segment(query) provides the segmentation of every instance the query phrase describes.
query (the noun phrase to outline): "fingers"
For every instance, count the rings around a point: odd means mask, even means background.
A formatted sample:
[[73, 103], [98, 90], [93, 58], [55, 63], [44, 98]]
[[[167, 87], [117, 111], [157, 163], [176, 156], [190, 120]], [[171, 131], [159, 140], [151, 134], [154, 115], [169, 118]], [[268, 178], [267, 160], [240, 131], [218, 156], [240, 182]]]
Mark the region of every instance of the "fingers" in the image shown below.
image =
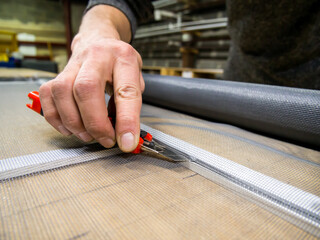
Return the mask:
[[52, 83], [51, 90], [52, 97], [57, 110], [59, 113], [63, 126], [79, 138], [85, 142], [93, 140], [93, 138], [86, 130], [84, 126], [76, 103], [73, 94], [73, 87], [75, 79], [79, 70], [78, 65], [73, 63], [73, 65], [68, 65], [62, 74], [57, 77]]
[[51, 95], [51, 87], [52, 81], [49, 81], [41, 86], [39, 90], [39, 94], [44, 115], [45, 119], [58, 131], [62, 134], [66, 136], [73, 134], [70, 131], [64, 127], [62, 122]]
[[140, 112], [142, 103], [141, 90], [141, 81], [140, 64], [135, 51], [131, 46], [124, 46], [119, 54], [114, 66], [113, 73], [114, 94], [116, 107], [116, 136], [118, 144], [121, 150], [125, 152], [129, 152], [134, 150], [138, 144], [140, 133]]
[[84, 61], [73, 85], [73, 95], [79, 110], [86, 131], [103, 146], [109, 148], [115, 144], [115, 133], [111, 123], [108, 117], [107, 107], [105, 101], [105, 92], [104, 94], [107, 78], [111, 79], [112, 66], [110, 66], [110, 61], [98, 59], [98, 60]]
[[82, 140], [86, 142], [91, 141], [93, 138], [86, 131], [83, 125], [80, 114], [79, 112], [72, 93], [73, 84], [79, 70], [80, 66], [76, 63], [71, 60], [66, 67], [62, 73], [58, 75], [55, 79], [41, 86], [40, 91], [40, 98], [44, 115], [47, 121], [57, 130], [64, 135], [69, 135], [73, 134]]
[[[140, 134], [140, 113], [142, 102], [142, 98], [141, 94], [145, 87], [143, 78], [141, 73], [142, 61], [140, 56], [131, 46], [120, 41], [108, 40], [108, 44], [98, 44], [87, 49], [83, 50], [82, 54], [74, 54], [64, 71], [55, 79], [43, 85], [40, 89], [40, 98], [45, 118], [51, 125], [61, 133], [65, 135], [73, 134], [84, 141], [90, 141], [95, 138], [101, 145], [108, 148], [113, 146], [117, 140], [119, 146], [122, 151], [129, 152], [135, 149], [138, 143]], [[116, 132], [108, 118], [108, 112], [105, 100], [105, 89], [113, 91], [116, 108]]]

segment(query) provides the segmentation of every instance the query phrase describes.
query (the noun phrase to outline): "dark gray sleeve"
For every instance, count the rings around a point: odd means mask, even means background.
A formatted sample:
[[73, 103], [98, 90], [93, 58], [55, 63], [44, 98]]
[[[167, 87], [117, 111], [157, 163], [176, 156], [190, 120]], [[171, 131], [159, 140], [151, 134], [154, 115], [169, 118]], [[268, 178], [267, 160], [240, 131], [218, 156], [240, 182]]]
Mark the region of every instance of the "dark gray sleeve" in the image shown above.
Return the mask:
[[250, 82], [303, 88], [320, 89], [320, 0], [254, 0], [227, 0], [229, 31], [231, 39], [231, 45], [228, 63], [224, 75], [225, 79], [246, 82]]
[[153, 18], [153, 7], [150, 0], [89, 0], [87, 7], [85, 11], [86, 12], [94, 6], [102, 4], [112, 6], [118, 9], [124, 13], [128, 19], [131, 25], [131, 29], [132, 37], [131, 39], [133, 39], [138, 24], [145, 22]]

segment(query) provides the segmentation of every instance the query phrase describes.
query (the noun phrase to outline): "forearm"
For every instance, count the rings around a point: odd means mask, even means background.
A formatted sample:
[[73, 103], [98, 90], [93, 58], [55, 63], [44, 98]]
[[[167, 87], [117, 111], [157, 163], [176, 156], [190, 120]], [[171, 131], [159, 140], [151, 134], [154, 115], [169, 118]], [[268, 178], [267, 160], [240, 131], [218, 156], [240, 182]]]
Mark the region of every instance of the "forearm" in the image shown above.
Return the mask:
[[130, 23], [126, 16], [122, 12], [116, 8], [108, 5], [98, 5], [93, 7], [87, 12], [83, 18], [78, 35], [81, 36], [85, 36], [90, 39], [91, 38], [95, 39], [96, 37], [103, 38], [111, 38], [124, 41], [129, 43], [131, 39], [131, 32]]

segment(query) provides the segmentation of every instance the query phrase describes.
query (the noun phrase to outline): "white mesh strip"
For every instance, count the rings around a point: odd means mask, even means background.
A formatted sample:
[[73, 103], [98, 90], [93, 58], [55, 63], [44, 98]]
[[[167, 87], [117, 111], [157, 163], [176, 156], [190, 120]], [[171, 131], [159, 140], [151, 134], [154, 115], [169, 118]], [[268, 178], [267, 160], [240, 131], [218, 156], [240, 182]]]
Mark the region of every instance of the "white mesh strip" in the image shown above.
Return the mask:
[[70, 165], [89, 161], [98, 159], [103, 157], [116, 155], [122, 153], [118, 148], [108, 149], [103, 150], [99, 149], [95, 151], [88, 151], [86, 146], [81, 148], [61, 149], [27, 155], [4, 159], [0, 160], [0, 180], [17, 177], [29, 174], [48, 170], [56, 168]]
[[152, 134], [155, 139], [168, 146], [188, 155], [191, 160], [183, 165], [198, 173], [227, 187], [250, 196], [264, 205], [269, 209], [276, 210], [278, 215], [285, 216], [286, 219], [318, 237], [320, 237], [320, 198], [314, 195], [265, 175], [234, 162], [204, 150], [193, 145], [142, 124], [141, 125], [142, 129]]

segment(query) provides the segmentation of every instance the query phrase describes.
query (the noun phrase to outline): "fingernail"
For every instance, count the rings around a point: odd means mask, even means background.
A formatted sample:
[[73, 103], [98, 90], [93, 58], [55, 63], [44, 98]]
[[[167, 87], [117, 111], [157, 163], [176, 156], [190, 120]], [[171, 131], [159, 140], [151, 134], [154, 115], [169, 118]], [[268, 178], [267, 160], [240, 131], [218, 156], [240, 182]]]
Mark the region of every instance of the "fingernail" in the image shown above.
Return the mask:
[[120, 140], [120, 144], [119, 144], [122, 151], [127, 152], [129, 152], [133, 150], [134, 148], [134, 143], [135, 145], [134, 139], [134, 135], [130, 132], [126, 133], [125, 133], [121, 136]]
[[58, 125], [59, 132], [64, 135], [67, 136], [71, 135], [72, 133], [63, 126], [61, 124], [59, 127]]
[[115, 145], [115, 141], [110, 138], [106, 137], [98, 139], [98, 142], [102, 145], [107, 148], [110, 148], [114, 146]]
[[87, 132], [83, 132], [77, 135], [79, 136], [79, 137], [82, 141], [87, 142], [94, 140], [93, 139], [91, 135], [90, 136]]

